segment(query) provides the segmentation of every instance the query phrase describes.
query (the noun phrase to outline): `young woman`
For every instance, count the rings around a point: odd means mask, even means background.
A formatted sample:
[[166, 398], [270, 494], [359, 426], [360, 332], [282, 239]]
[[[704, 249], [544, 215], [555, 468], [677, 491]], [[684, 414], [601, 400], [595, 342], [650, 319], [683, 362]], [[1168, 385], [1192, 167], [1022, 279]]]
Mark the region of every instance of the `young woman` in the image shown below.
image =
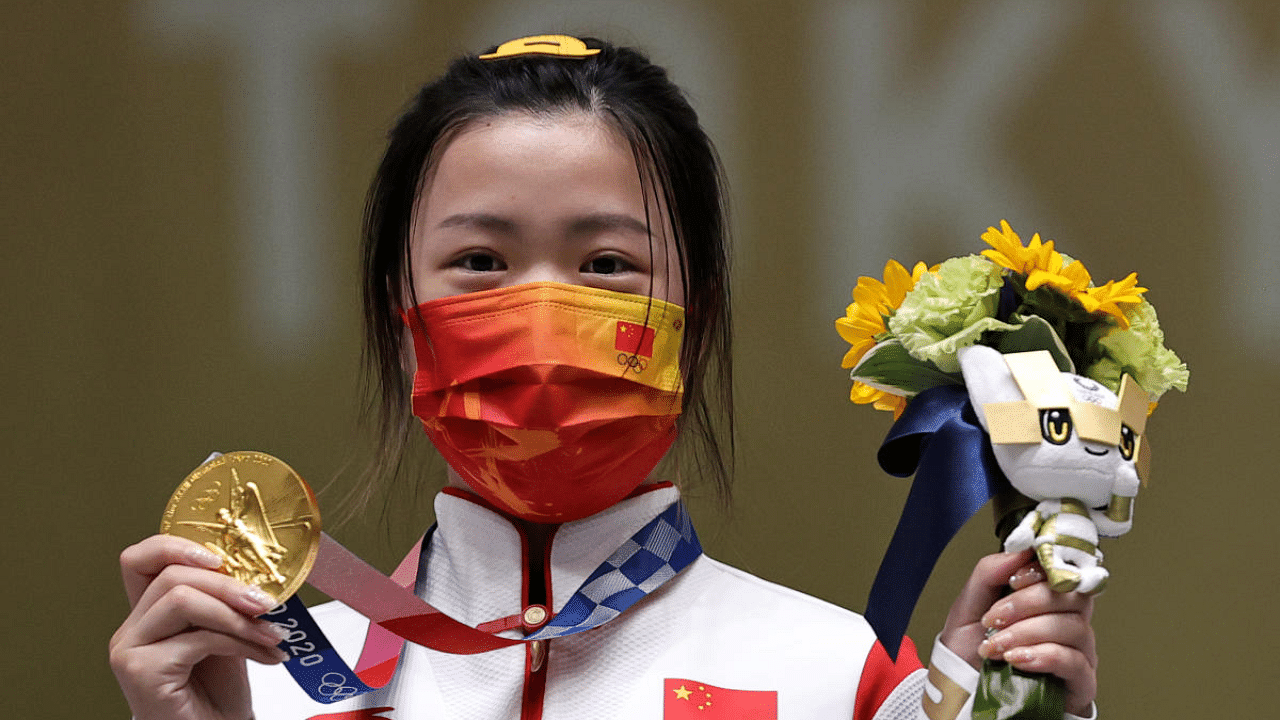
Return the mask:
[[[1055, 673], [1066, 681], [1068, 712], [1090, 717], [1095, 689], [1091, 599], [1049, 591], [1028, 553], [981, 559], [935, 643], [928, 681], [908, 641], [893, 663], [857, 614], [760, 580], [701, 555], [672, 485], [650, 475], [677, 437], [700, 481], [728, 490], [728, 464], [711, 420], [728, 407], [729, 335], [726, 234], [718, 163], [693, 111], [665, 73], [638, 52], [592, 40], [540, 35], [456, 60], [443, 77], [425, 86], [394, 129], [370, 194], [364, 257], [368, 351], [381, 383], [385, 451], [392, 454], [411, 425], [421, 424], [450, 465], [448, 486], [436, 499], [437, 526], [418, 557], [414, 593], [461, 623], [525, 642], [478, 654], [452, 654], [406, 643], [387, 686], [329, 706], [314, 703], [280, 667], [279, 632], [260, 616], [275, 600], [216, 571], [218, 558], [191, 542], [163, 535], [149, 538], [122, 553], [123, 576], [133, 610], [112, 640], [111, 662], [136, 718], [407, 718], [956, 717], [975, 686], [981, 657], [1002, 657], [1021, 669]], [[319, 624], [346, 658], [359, 654], [369, 622], [339, 603], [316, 609]], [[661, 556], [643, 574], [630, 571], [642, 552]], [[690, 555], [677, 564], [671, 545]]]

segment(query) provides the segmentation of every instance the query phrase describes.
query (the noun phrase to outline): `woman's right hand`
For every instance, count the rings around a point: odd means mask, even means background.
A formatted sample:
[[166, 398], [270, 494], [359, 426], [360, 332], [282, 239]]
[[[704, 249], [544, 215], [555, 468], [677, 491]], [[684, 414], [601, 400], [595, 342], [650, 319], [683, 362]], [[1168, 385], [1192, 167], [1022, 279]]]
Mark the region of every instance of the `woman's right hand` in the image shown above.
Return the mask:
[[277, 627], [256, 617], [273, 608], [277, 602], [264, 592], [216, 571], [222, 559], [197, 543], [176, 536], [155, 535], [125, 549], [120, 556], [123, 579], [132, 611], [110, 641], [110, 663], [136, 720], [246, 720], [252, 717], [245, 658], [272, 665], [283, 661], [286, 655], [274, 646], [282, 639]]

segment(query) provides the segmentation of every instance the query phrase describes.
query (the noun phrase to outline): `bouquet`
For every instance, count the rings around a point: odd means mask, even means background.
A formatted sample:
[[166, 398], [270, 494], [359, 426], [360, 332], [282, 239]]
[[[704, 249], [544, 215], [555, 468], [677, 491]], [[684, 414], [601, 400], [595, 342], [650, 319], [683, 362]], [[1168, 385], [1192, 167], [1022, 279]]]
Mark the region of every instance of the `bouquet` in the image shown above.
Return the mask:
[[886, 264], [883, 281], [860, 276], [845, 316], [836, 320], [836, 330], [851, 346], [841, 365], [852, 370], [851, 401], [900, 414], [909, 400], [924, 390], [944, 384], [964, 385], [958, 358], [959, 349], [981, 344], [1006, 353], [1047, 349], [1061, 370], [1082, 374], [1118, 392], [1122, 375], [1128, 374], [1155, 400], [1172, 388], [1185, 391], [1189, 375], [1186, 365], [1167, 347], [1153, 307], [1142, 297], [1148, 289], [1138, 286], [1137, 273], [1096, 287], [1085, 265], [1055, 250], [1053, 241], [1042, 242], [1037, 233], [1026, 246], [1005, 220], [999, 229], [991, 227], [981, 237], [991, 247], [976, 255], [956, 257], [929, 268], [918, 262], [910, 272], [893, 259]]
[[[1165, 391], [1186, 389], [1189, 373], [1184, 363], [1166, 347], [1156, 314], [1135, 274], [1097, 286], [1084, 264], [1061, 253], [1037, 234], [1026, 245], [1005, 220], [981, 236], [990, 247], [978, 254], [952, 258], [930, 268], [919, 262], [910, 270], [890, 259], [881, 279], [860, 277], [844, 317], [835, 320], [838, 333], [851, 345], [841, 364], [852, 372], [851, 401], [894, 412], [896, 421], [879, 453], [880, 466], [894, 475], [917, 475], [904, 512], [873, 586], [866, 615], [889, 653], [895, 656], [910, 614], [936, 559], [956, 531], [991, 497], [997, 497], [997, 532], [1008, 551], [1033, 548], [1054, 591], [1100, 592], [1109, 577], [1097, 546], [1100, 536], [1117, 537], [1131, 529], [1134, 496], [1149, 474], [1150, 445], [1145, 436], [1146, 419]], [[1003, 663], [986, 663], [974, 704], [974, 718], [1062, 717], [1062, 689], [1052, 678], [1021, 674]]]

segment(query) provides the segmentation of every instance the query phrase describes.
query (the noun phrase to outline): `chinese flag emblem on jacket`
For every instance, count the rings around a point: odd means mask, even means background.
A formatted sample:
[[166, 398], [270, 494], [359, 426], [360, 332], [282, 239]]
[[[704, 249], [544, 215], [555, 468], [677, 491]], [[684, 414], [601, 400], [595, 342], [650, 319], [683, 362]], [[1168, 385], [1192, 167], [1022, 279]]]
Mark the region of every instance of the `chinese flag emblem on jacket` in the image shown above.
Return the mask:
[[777, 691], [736, 690], [722, 688], [691, 680], [667, 678], [664, 682], [664, 720], [777, 720]]

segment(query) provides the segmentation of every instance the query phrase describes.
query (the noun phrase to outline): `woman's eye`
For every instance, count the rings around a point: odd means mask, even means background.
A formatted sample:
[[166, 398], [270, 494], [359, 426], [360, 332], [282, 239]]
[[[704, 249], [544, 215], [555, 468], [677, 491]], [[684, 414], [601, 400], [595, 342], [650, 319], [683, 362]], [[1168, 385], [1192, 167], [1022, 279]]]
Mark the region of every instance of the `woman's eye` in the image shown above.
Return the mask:
[[477, 252], [465, 255], [457, 259], [454, 264], [463, 269], [472, 272], [492, 272], [505, 269], [503, 262], [492, 254]]
[[602, 256], [591, 259], [582, 265], [580, 271], [585, 273], [607, 275], [619, 273], [632, 269], [629, 263], [621, 258], [613, 256]]

